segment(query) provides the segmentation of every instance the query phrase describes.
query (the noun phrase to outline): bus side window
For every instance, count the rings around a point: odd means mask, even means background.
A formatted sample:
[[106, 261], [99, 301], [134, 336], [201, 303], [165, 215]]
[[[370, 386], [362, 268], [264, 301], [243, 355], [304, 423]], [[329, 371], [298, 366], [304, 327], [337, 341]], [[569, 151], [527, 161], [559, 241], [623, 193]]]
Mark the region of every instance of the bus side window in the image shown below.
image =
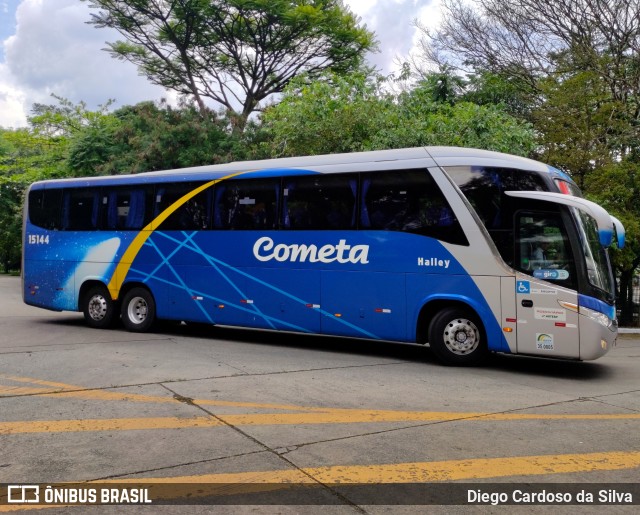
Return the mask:
[[422, 169], [417, 170], [370, 173], [362, 174], [361, 201], [361, 228], [366, 229], [397, 231], [415, 233], [435, 238], [452, 243], [466, 245], [468, 244], [461, 227], [446, 199], [427, 171]]
[[62, 226], [62, 189], [46, 189], [31, 191], [29, 195], [29, 219], [32, 224], [39, 227], [51, 230], [59, 230]]
[[103, 211], [102, 227], [111, 230], [141, 230], [150, 220], [150, 211], [151, 197], [150, 188], [146, 188], [142, 186], [134, 189], [126, 188], [116, 188], [105, 190], [102, 197]]
[[62, 226], [63, 230], [81, 231], [98, 229], [100, 206], [99, 198], [100, 198], [99, 192], [93, 189], [85, 188], [64, 189], [62, 209]]
[[[161, 224], [159, 230], [205, 230], [210, 228], [211, 199], [212, 195], [211, 188], [208, 188], [194, 196], [175, 209]], [[186, 183], [159, 184], [156, 189], [156, 193], [154, 213], [154, 218], [164, 211], [172, 206], [184, 196], [203, 184], [189, 182]]]
[[325, 230], [356, 229], [356, 200], [358, 183], [355, 175], [346, 176], [326, 175], [311, 176], [285, 177], [283, 195], [283, 214], [282, 227], [286, 229], [309, 230]]
[[214, 209], [214, 228], [219, 229], [244, 230], [272, 230], [277, 228], [277, 217], [280, 186], [280, 178], [269, 179], [225, 181], [216, 186]]

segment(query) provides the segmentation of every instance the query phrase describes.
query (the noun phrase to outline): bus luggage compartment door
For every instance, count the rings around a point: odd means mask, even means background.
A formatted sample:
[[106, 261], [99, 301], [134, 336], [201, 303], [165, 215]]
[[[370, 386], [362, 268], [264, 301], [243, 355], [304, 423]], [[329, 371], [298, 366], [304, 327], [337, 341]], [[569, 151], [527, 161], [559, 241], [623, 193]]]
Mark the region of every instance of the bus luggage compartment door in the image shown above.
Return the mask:
[[340, 271], [322, 271], [322, 278], [322, 333], [327, 334], [405, 341], [406, 339], [406, 275], [401, 273]]

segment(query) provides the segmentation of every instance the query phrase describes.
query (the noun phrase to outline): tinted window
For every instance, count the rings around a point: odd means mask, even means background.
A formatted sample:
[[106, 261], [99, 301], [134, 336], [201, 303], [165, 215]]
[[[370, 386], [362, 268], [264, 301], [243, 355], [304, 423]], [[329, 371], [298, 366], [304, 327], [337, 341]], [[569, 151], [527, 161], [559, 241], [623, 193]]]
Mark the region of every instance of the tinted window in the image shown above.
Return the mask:
[[507, 227], [511, 228], [513, 215], [519, 200], [504, 195], [504, 191], [547, 191], [543, 179], [537, 173], [520, 170], [483, 167], [474, 167], [462, 166], [460, 167], [447, 167], [446, 171], [460, 188], [488, 230]]
[[554, 282], [566, 287], [573, 288], [577, 287], [575, 263], [568, 237], [560, 213], [537, 213], [518, 212], [516, 228], [516, 249], [517, 259], [515, 268], [534, 277]]
[[[200, 230], [210, 228], [211, 188], [207, 188], [183, 203], [162, 222], [159, 227], [162, 230]], [[161, 184], [156, 185], [154, 218], [172, 206], [183, 197], [199, 187], [204, 183], [187, 183]]]
[[356, 199], [358, 183], [357, 175], [351, 174], [347, 176], [326, 175], [295, 177], [284, 177], [283, 202], [283, 221], [282, 226], [286, 229], [319, 230], [356, 229]]
[[467, 244], [462, 228], [441, 191], [426, 170], [414, 170], [388, 173], [362, 174], [361, 199], [361, 227], [365, 229], [401, 231], [420, 234], [456, 244]]
[[523, 170], [482, 167], [459, 166], [461, 167], [447, 167], [446, 170], [462, 191], [487, 229], [504, 261], [511, 266], [515, 266], [513, 251], [514, 247], [513, 234], [513, 219], [515, 211], [521, 207], [523, 199], [518, 199], [505, 195], [504, 191], [544, 191], [548, 190], [542, 177], [536, 173]]
[[524, 170], [514, 170], [506, 168], [487, 168], [480, 166], [457, 166], [446, 168], [446, 171], [460, 188], [469, 201], [482, 221], [489, 230], [507, 226], [511, 227], [514, 210], [517, 206], [518, 200], [505, 195], [504, 191], [547, 191], [542, 177], [534, 172], [528, 172]]
[[146, 226], [150, 221], [152, 212], [152, 188], [136, 187], [138, 188], [114, 188], [104, 189], [102, 195], [102, 228], [110, 230], [140, 230]]
[[78, 188], [76, 189], [65, 189], [63, 194], [62, 213], [62, 228], [65, 230], [74, 230], [78, 231], [89, 230], [96, 230], [98, 226], [100, 208], [99, 193], [96, 189], [86, 188]]
[[215, 191], [214, 226], [217, 229], [252, 230], [269, 230], [277, 228], [277, 210], [280, 185], [280, 179], [224, 181], [218, 184]]
[[29, 219], [32, 224], [46, 229], [57, 230], [61, 228], [62, 224], [62, 189], [55, 189], [53, 190], [35, 190], [30, 192], [29, 197]]

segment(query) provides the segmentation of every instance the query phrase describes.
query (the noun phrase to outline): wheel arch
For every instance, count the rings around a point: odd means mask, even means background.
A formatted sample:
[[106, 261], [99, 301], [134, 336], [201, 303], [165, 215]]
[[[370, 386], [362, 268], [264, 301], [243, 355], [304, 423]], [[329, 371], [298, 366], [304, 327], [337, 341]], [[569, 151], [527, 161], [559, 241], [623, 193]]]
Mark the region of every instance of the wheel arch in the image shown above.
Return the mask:
[[[462, 309], [475, 315], [481, 327], [479, 327], [485, 340], [489, 342], [487, 330], [483, 316], [487, 316], [483, 309], [470, 299], [462, 297], [439, 297], [429, 299], [425, 301], [420, 310], [417, 319], [415, 341], [420, 344], [425, 344], [428, 340], [428, 333], [430, 323], [437, 313], [446, 308], [452, 307]], [[494, 315], [489, 313], [490, 317]]]
[[149, 286], [143, 282], [139, 281], [131, 281], [122, 285], [118, 295], [118, 299], [123, 299], [129, 291], [135, 288], [143, 288], [147, 290], [151, 294], [155, 300], [156, 296]]
[[[96, 278], [87, 278], [81, 285], [78, 291], [78, 295], [76, 301], [77, 311], [82, 311], [83, 307], [82, 305], [87, 292], [91, 289], [95, 287], [102, 287], [108, 292], [111, 297], [107, 286], [104, 281]], [[118, 301], [111, 298], [114, 303]]]

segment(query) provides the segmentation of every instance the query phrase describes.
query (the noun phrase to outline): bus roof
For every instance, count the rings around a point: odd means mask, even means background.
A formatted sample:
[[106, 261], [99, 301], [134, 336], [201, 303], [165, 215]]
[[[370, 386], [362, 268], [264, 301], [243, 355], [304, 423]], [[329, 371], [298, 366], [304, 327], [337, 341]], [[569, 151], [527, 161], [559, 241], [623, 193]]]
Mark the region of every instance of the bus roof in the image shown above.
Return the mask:
[[376, 169], [393, 169], [393, 163], [404, 162], [403, 168], [409, 167], [411, 161], [422, 161], [418, 166], [437, 165], [442, 167], [451, 166], [480, 166], [521, 169], [553, 174], [561, 172], [538, 161], [526, 158], [493, 151], [458, 147], [435, 146], [361, 152], [247, 161], [239, 161], [223, 164], [202, 166], [129, 174], [80, 178], [58, 179], [36, 183], [35, 187], [42, 187], [43, 183], [76, 187], [81, 186], [95, 186], [102, 183], [107, 183], [113, 185], [173, 181], [194, 181], [206, 179], [212, 180], [234, 173], [261, 171], [274, 173], [297, 170], [303, 171], [310, 170], [327, 173], [336, 172], [362, 171], [362, 164], [377, 164]]

